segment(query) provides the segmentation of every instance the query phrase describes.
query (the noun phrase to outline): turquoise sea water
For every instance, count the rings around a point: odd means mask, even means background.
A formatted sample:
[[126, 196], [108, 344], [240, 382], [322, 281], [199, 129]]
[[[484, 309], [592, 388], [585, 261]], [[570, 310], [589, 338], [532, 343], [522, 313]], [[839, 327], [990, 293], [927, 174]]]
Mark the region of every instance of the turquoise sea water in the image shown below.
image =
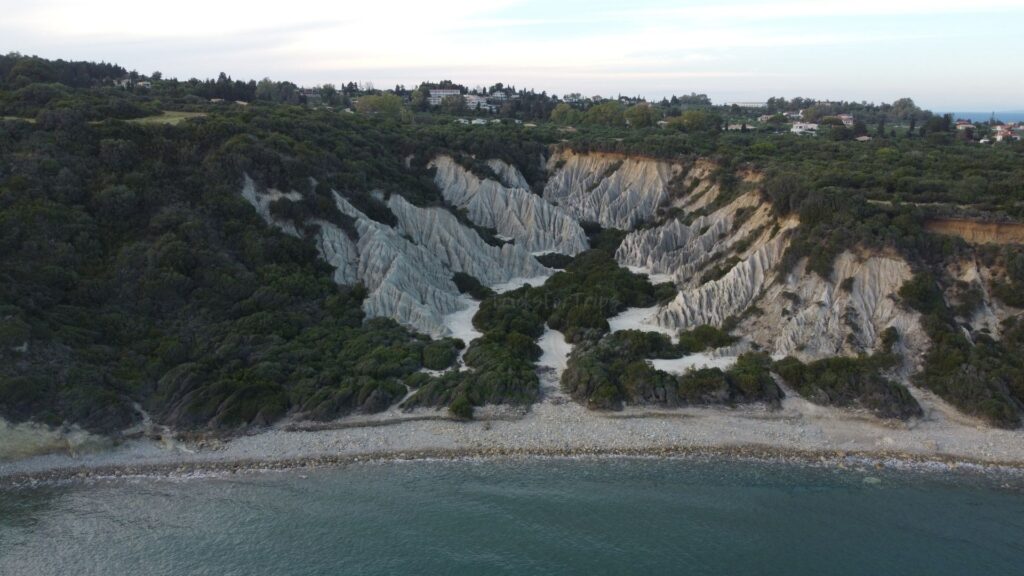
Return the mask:
[[161, 575], [514, 574], [758, 574], [762, 575], [883, 574], [1024, 574], [1024, 495], [1019, 478], [997, 479], [954, 474], [842, 470], [719, 459], [541, 459], [368, 463], [321, 470], [278, 472], [186, 479], [103, 480], [63, 486], [0, 491], [0, 574], [7, 576], [61, 574]]

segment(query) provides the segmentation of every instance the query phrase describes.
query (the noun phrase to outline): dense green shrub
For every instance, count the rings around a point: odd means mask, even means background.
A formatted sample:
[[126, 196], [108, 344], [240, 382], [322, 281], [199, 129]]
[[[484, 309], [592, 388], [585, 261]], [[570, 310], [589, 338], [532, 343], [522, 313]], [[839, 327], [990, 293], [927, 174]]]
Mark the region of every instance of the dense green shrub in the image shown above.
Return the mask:
[[468, 274], [461, 272], [456, 272], [453, 276], [453, 280], [460, 292], [468, 294], [474, 298], [480, 300], [493, 296], [494, 292], [489, 288], [485, 286], [476, 278]]
[[541, 263], [541, 264], [549, 268], [560, 269], [564, 269], [572, 263], [574, 259], [572, 256], [558, 253], [546, 253], [534, 257]]
[[922, 410], [906, 387], [883, 376], [882, 372], [896, 362], [895, 356], [879, 352], [873, 356], [855, 358], [843, 357], [826, 358], [806, 364], [791, 356], [775, 362], [771, 367], [784, 381], [806, 399], [817, 404], [842, 407], [859, 406], [868, 409], [880, 417], [905, 419], [922, 415]]
[[686, 353], [690, 354], [731, 345], [738, 341], [737, 338], [718, 328], [708, 325], [700, 325], [689, 331], [681, 331], [679, 334], [679, 347]]
[[923, 314], [922, 323], [931, 341], [931, 345], [925, 357], [923, 369], [914, 377], [917, 384], [930, 389], [968, 414], [976, 415], [997, 426], [1011, 428], [1020, 427], [1020, 410], [1024, 403], [1024, 331], [1018, 318], [1012, 318], [1005, 323], [1001, 342], [982, 334], [975, 334], [971, 341], [955, 320], [953, 311], [946, 304], [940, 287], [931, 275], [922, 272], [901, 287], [900, 295], [906, 303]]
[[459, 419], [465, 420], [469, 420], [473, 418], [474, 408], [465, 394], [459, 394], [452, 402], [449, 407], [449, 411], [451, 415]]
[[766, 402], [777, 406], [783, 395], [769, 374], [770, 361], [766, 355], [751, 352], [740, 356], [735, 366], [724, 372], [718, 368], [694, 370], [678, 376], [654, 369], [646, 360], [653, 358], [673, 358], [682, 356], [686, 351], [671, 342], [665, 334], [627, 330], [609, 334], [598, 342], [588, 342], [574, 349], [562, 378], [562, 387], [575, 399], [595, 409], [620, 409], [623, 404], [655, 404], [673, 406]]

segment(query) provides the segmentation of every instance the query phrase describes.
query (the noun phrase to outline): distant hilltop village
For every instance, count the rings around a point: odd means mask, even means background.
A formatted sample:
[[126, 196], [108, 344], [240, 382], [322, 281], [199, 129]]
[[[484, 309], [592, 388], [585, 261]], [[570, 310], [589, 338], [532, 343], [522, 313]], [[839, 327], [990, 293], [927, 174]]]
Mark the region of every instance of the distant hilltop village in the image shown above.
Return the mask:
[[351, 113], [392, 116], [409, 121], [418, 113], [451, 118], [451, 122], [468, 125], [511, 123], [532, 127], [549, 121], [572, 131], [578, 125], [678, 129], [690, 132], [722, 131], [783, 133], [867, 142], [878, 136], [928, 136], [986, 144], [1019, 141], [1024, 135], [1024, 124], [1004, 123], [994, 117], [983, 123], [934, 114], [917, 106], [910, 98], [880, 104], [799, 98], [771, 98], [765, 101], [739, 101], [714, 104], [707, 95], [694, 93], [651, 101], [638, 96], [601, 97], [572, 93], [559, 95], [517, 88], [500, 83], [472, 88], [449, 81], [425, 82], [411, 89], [399, 84], [389, 89], [377, 89], [370, 83], [301, 87], [290, 82], [234, 80], [222, 73], [216, 80], [164, 80], [158, 71], [149, 76], [128, 73], [107, 81], [124, 90], [158, 92], [170, 86], [186, 86], [190, 93], [206, 94], [210, 103], [242, 106], [261, 101], [296, 104]]

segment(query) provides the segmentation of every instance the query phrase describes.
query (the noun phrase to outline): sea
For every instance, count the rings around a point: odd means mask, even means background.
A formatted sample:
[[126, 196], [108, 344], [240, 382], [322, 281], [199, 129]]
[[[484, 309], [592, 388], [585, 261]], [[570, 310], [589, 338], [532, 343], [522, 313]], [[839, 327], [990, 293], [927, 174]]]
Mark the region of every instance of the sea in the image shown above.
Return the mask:
[[716, 458], [535, 458], [373, 462], [329, 468], [213, 475], [77, 481], [0, 491], [0, 573], [6, 576], [75, 575], [609, 575], [997, 575], [1024, 574], [1024, 483], [1020, 476], [916, 469], [892, 470], [854, 463], [843, 467]]
[[1024, 110], [1019, 110], [1015, 111], [999, 111], [977, 112], [950, 112], [955, 119], [961, 119], [968, 120], [972, 122], [985, 122], [990, 120], [994, 114], [996, 119], [1006, 123], [1020, 122], [1024, 120]]

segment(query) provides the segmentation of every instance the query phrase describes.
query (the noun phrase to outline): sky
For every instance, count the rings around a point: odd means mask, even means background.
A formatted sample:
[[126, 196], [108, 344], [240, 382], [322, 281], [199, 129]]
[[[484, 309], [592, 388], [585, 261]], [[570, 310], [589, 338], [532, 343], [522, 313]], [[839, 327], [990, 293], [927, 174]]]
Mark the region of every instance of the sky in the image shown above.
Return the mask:
[[666, 96], [693, 92], [706, 93], [716, 102], [761, 101], [774, 96], [885, 102], [908, 96], [924, 107], [944, 111], [1024, 110], [1024, 0], [815, 0], [763, 1], [529, 0], [245, 1], [178, 0], [158, 3], [141, 0], [0, 0], [0, 50], [53, 58], [111, 61], [146, 74], [158, 70], [170, 78], [213, 77], [222, 71], [241, 79], [269, 77], [308, 85], [354, 81], [386, 89], [400, 83], [410, 87], [426, 80], [450, 79], [472, 87], [500, 82], [557, 94]]

